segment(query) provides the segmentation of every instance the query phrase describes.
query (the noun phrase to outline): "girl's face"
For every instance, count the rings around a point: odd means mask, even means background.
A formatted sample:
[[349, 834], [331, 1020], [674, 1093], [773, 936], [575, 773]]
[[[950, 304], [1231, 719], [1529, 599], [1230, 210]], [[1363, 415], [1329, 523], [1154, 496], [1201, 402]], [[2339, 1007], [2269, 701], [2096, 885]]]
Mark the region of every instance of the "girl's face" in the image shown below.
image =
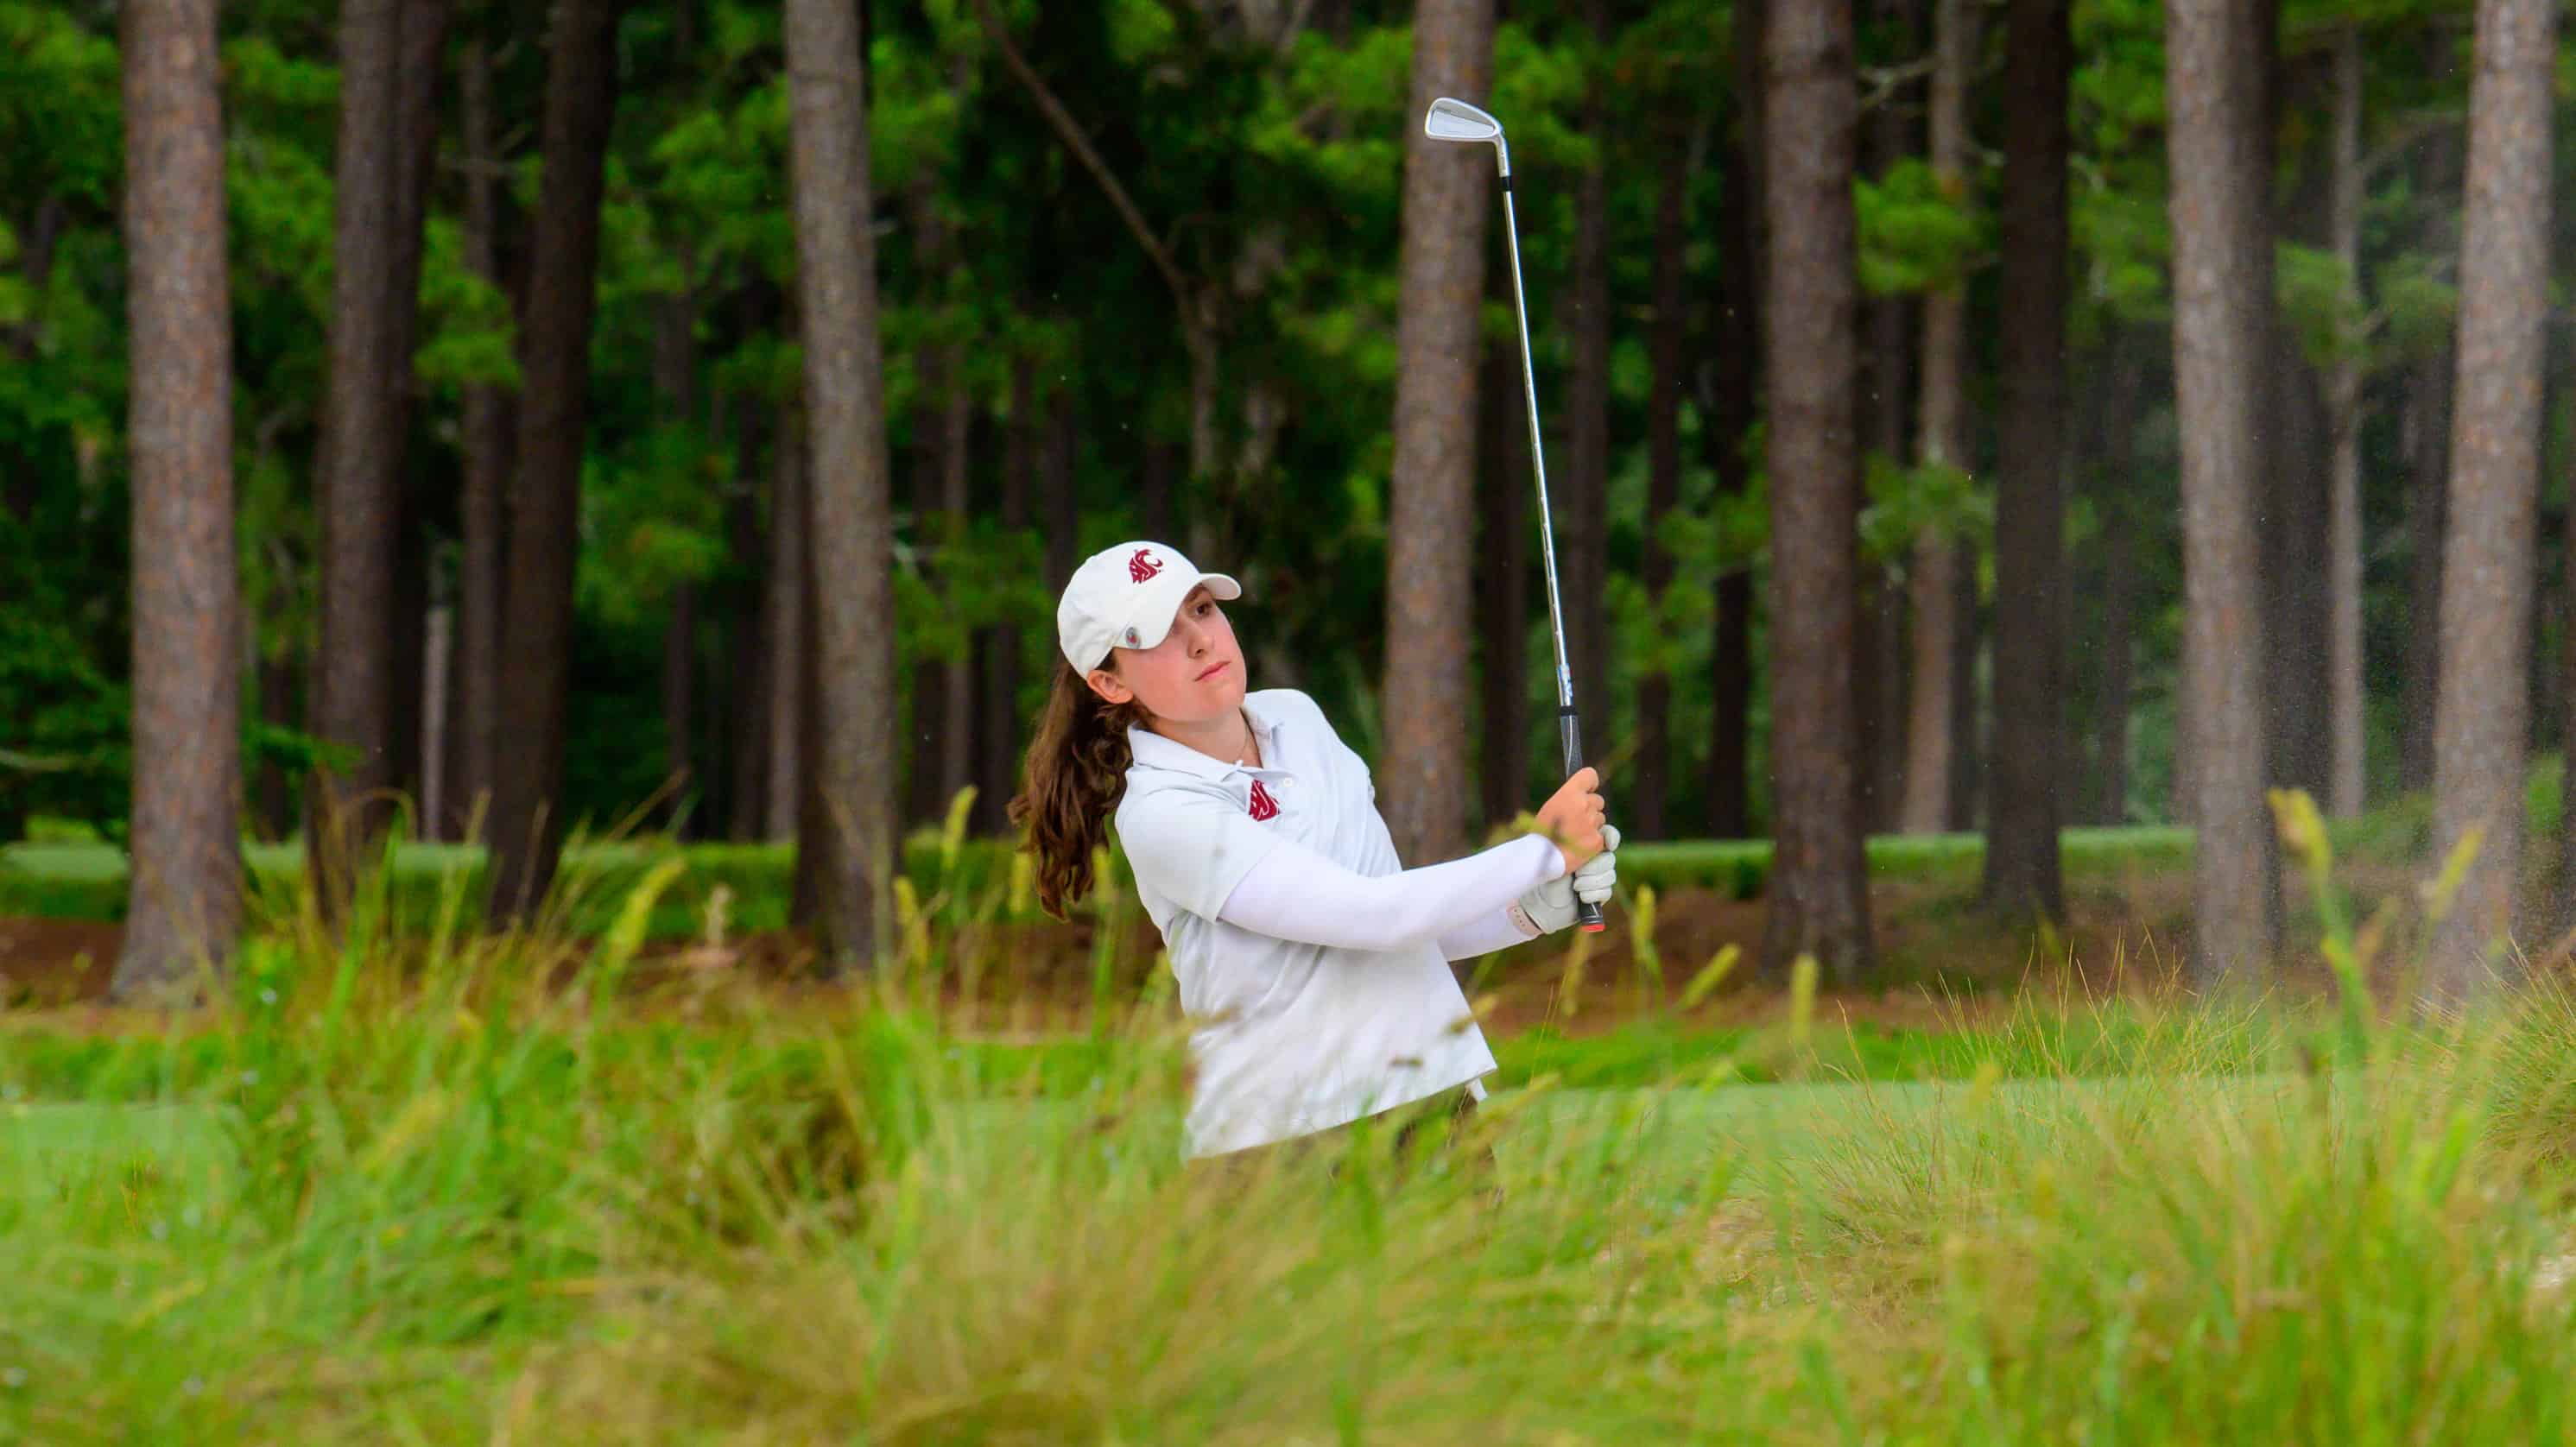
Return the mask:
[[1114, 651], [1115, 671], [1100, 668], [1087, 675], [1092, 689], [1113, 704], [1137, 701], [1156, 719], [1183, 725], [1218, 720], [1241, 708], [1246, 691], [1244, 661], [1232, 627], [1208, 589], [1200, 587], [1184, 600], [1166, 637], [1154, 647], [1142, 650], [1119, 648]]

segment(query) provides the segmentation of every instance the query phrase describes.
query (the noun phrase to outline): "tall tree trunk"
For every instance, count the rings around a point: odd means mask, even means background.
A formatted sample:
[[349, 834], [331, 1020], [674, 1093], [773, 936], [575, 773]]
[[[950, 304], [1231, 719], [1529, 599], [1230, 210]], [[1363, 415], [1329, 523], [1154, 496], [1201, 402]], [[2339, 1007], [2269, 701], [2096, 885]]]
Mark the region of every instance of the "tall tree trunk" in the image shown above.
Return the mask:
[[[1928, 528], [1915, 539], [1908, 588], [1913, 630], [1903, 795], [1897, 826], [1907, 833], [1936, 833], [1951, 824], [1955, 652], [1960, 629], [1958, 544], [1948, 533]], [[1917, 460], [1924, 467], [1967, 468], [1966, 384], [1968, 364], [1965, 287], [1963, 281], [1927, 294], [1924, 300]], [[1930, 120], [1930, 165], [1944, 194], [1965, 198], [1972, 143], [1968, 123], [1968, 95], [1977, 55], [1977, 5], [1971, 0], [1937, 0]]]
[[2548, 929], [2555, 934], [2576, 928], [2576, 810], [2565, 807], [2576, 791], [2576, 727], [2576, 504], [2566, 508], [2563, 521], [2565, 557], [2559, 606], [2561, 635], [2556, 686], [2560, 709], [2561, 805]]
[[[922, 347], [915, 362], [919, 378], [913, 434], [911, 491], [915, 549], [923, 578], [935, 592], [947, 584], [942, 544], [950, 537], [943, 511], [946, 392], [950, 389], [948, 348], [935, 342]], [[914, 822], [938, 817], [948, 795], [943, 793], [944, 740], [956, 731], [970, 727], [971, 719], [948, 711], [945, 684], [950, 663], [922, 648], [912, 664], [904, 816]], [[936, 237], [936, 223], [926, 224], [928, 207], [915, 203], [926, 251]]]
[[801, 409], [791, 404], [782, 407], [772, 449], [772, 519], [763, 600], [768, 676], [765, 727], [769, 744], [763, 815], [765, 836], [775, 841], [793, 838], [807, 764], [804, 717], [810, 647], [806, 544], [808, 459]]
[[1508, 823], [1527, 807], [1530, 708], [1527, 651], [1529, 631], [1532, 480], [1527, 429], [1522, 409], [1508, 405], [1522, 384], [1517, 347], [1509, 342], [1488, 346], [1481, 387], [1479, 476], [1481, 480], [1479, 565], [1474, 571], [1482, 684], [1480, 773], [1485, 827]]
[[[1692, 171], [1685, 138], [1676, 136], [1658, 187], [1654, 268], [1654, 315], [1649, 341], [1653, 378], [1648, 408], [1649, 466], [1644, 582], [1658, 618], [1674, 574], [1674, 558], [1665, 543], [1668, 517], [1678, 501], [1681, 466], [1679, 421], [1685, 390], [1687, 200]], [[1669, 837], [1668, 809], [1671, 791], [1671, 675], [1658, 665], [1643, 672], [1638, 684], [1636, 744], [1627, 818], [1634, 837], [1648, 841]]]
[[819, 916], [827, 951], [869, 962], [883, 957], [892, 921], [891, 888], [896, 859], [893, 593], [890, 482], [883, 417], [866, 99], [858, 16], [844, 0], [790, 0], [786, 13], [793, 111], [792, 163], [806, 388], [814, 444], [810, 529], [817, 586], [816, 684], [820, 733], [812, 777], [826, 804], [823, 828], [800, 830], [799, 853], [821, 853]]
[[[978, 689], [981, 721], [978, 738], [978, 797], [975, 809], [978, 833], [997, 836], [1010, 832], [1005, 806], [1016, 790], [1020, 760], [1018, 704], [1023, 645], [1019, 625], [1006, 622], [988, 628], [980, 645], [982, 671]], [[1003, 456], [996, 518], [1005, 532], [1018, 533], [1029, 527], [1029, 480], [1035, 464], [1034, 380], [1032, 367], [1024, 357], [1014, 362], [1009, 416], [1001, 448]]]
[[1781, 6], [1769, 16], [1766, 208], [1769, 224], [1765, 326], [1772, 531], [1771, 622], [1775, 854], [1764, 956], [1769, 969], [1784, 970], [1798, 955], [1813, 954], [1830, 982], [1850, 986], [1868, 975], [1872, 953], [1851, 680], [1857, 633], [1857, 506], [1860, 482], [1853, 411], [1858, 319], [1856, 232], [1852, 186], [1856, 162], [1857, 79], [1850, 0]]
[[2401, 422], [2402, 448], [2408, 461], [2407, 524], [2410, 552], [2404, 716], [2401, 741], [2400, 786], [2408, 791], [2429, 790], [2433, 781], [2435, 705], [2439, 673], [2444, 542], [2448, 527], [2449, 403], [2453, 356], [2448, 350], [2417, 365], [2407, 387]]
[[1060, 591], [1081, 561], [1079, 499], [1075, 467], [1080, 440], [1075, 396], [1071, 385], [1060, 384], [1049, 391], [1038, 469], [1046, 522], [1049, 586]]
[[[255, 671], [258, 716], [268, 726], [282, 730], [296, 730], [302, 718], [299, 659], [304, 655], [300, 648], [260, 658]], [[296, 829], [298, 811], [292, 783], [284, 766], [271, 761], [258, 769], [254, 780], [252, 810], [258, 837], [267, 842], [285, 842]]]
[[227, 965], [241, 916], [238, 622], [232, 477], [231, 323], [225, 243], [224, 149], [214, 0], [130, 0], [121, 10], [126, 172], [124, 238], [128, 269], [132, 550], [154, 564], [132, 570], [133, 766], [129, 913], [111, 988], [123, 1000], [149, 1000], [181, 991], [197, 969]]
[[693, 719], [697, 687], [696, 646], [699, 593], [694, 583], [684, 578], [673, 585], [664, 626], [660, 684], [665, 746], [663, 787], [669, 792], [663, 811], [664, 827], [684, 837], [692, 807], [703, 802], [694, 767], [695, 742]]
[[[944, 661], [942, 673], [943, 717], [947, 723], [940, 740], [939, 777], [943, 798], [952, 799], [974, 782], [975, 742], [979, 727], [990, 727], [994, 721], [979, 718], [976, 691], [976, 658], [971, 637], [959, 651]], [[975, 402], [971, 391], [960, 385], [944, 402], [941, 415], [941, 507], [945, 537], [962, 539], [971, 507], [971, 441]], [[952, 349], [952, 377], [963, 367], [963, 349]]]
[[336, 152], [334, 265], [324, 413], [318, 454], [320, 543], [319, 654], [313, 676], [314, 731], [324, 743], [345, 752], [345, 764], [315, 770], [313, 810], [306, 829], [308, 874], [324, 911], [334, 919], [344, 913], [355, 873], [387, 821], [385, 794], [395, 786], [393, 742], [395, 574], [401, 516], [403, 441], [394, 409], [397, 366], [391, 273], [401, 150], [399, 77], [404, 0], [350, 0], [340, 18], [340, 118]]
[[[730, 783], [727, 792], [726, 837], [740, 843], [763, 837], [772, 681], [771, 657], [773, 628], [769, 616], [771, 538], [778, 525], [779, 499], [774, 488], [760, 486], [765, 438], [762, 409], [749, 394], [731, 398], [741, 417], [733, 432], [739, 512], [733, 526], [733, 551], [744, 574], [755, 582], [740, 595], [727, 628], [732, 664], [732, 696], [727, 702]], [[761, 498], [768, 494], [767, 516], [764, 520]]]
[[426, 523], [422, 479], [407, 474], [397, 483], [396, 542], [387, 633], [382, 644], [388, 653], [387, 772], [397, 802], [416, 811], [420, 805], [427, 731], [425, 710], [430, 602], [430, 534]]
[[[669, 794], [662, 813], [665, 827], [677, 832], [686, 829], [693, 806], [703, 803], [703, 790], [696, 776], [694, 703], [697, 693], [696, 635], [700, 597], [695, 581], [684, 578], [675, 582], [668, 602], [661, 670], [661, 705], [665, 739], [664, 785]], [[696, 303], [684, 279], [682, 291], [656, 299], [653, 370], [656, 391], [665, 410], [664, 423], [685, 428], [693, 440], [699, 437], [695, 354]], [[683, 243], [683, 272], [688, 267]]]
[[2292, 328], [2276, 316], [2269, 321], [2263, 438], [2268, 450], [2260, 522], [2263, 532], [2267, 654], [2265, 696], [2270, 759], [2266, 783], [2325, 795], [2330, 777], [2329, 694], [2331, 687], [2329, 581], [2330, 438], [2326, 401], [2317, 376]]
[[[1735, 135], [1726, 150], [1721, 268], [1709, 410], [1711, 459], [1722, 497], [1742, 497], [1750, 486], [1751, 466], [1746, 451], [1758, 414], [1758, 368], [1762, 350], [1764, 201], [1763, 52], [1767, 0], [1738, 0], [1733, 40], [1737, 58]], [[1743, 838], [1751, 833], [1748, 783], [1752, 671], [1751, 628], [1754, 594], [1750, 567], [1736, 566], [1721, 573], [1717, 583], [1711, 674], [1713, 709], [1708, 769], [1707, 827], [1716, 838]]]
[[[500, 731], [501, 620], [506, 588], [504, 541], [508, 479], [512, 469], [512, 407], [508, 392], [495, 385], [474, 385], [464, 392], [461, 446], [463, 471], [459, 529], [461, 541], [457, 587], [457, 654], [454, 672], [458, 721], [446, 774], [453, 807], [443, 837], [461, 838], [491, 806]], [[467, 265], [495, 289], [508, 292], [499, 257], [499, 153], [495, 135], [490, 63], [479, 37], [466, 43], [460, 65], [460, 104], [467, 161], [464, 239]]]
[[[1607, 509], [1610, 444], [1612, 306], [1610, 268], [1609, 155], [1619, 130], [1609, 103], [1613, 82], [1605, 64], [1594, 66], [1588, 81], [1582, 129], [1594, 142], [1594, 161], [1578, 178], [1571, 276], [1564, 294], [1571, 345], [1567, 371], [1566, 461], [1561, 492], [1552, 500], [1567, 657], [1576, 707], [1592, 710], [1595, 754], [1609, 745], [1610, 699], [1606, 691], [1618, 642], [1609, 625], [1607, 590]], [[1584, 0], [1582, 13], [1596, 43], [1605, 53], [1613, 37], [1610, 0]], [[1623, 800], [1626, 790], [1604, 789]]]
[[2558, 8], [2546, 0], [2480, 0], [2477, 11], [2461, 277], [2457, 398], [2451, 441], [2453, 491], [2445, 560], [2435, 760], [2435, 846], [2445, 854], [2471, 832], [2483, 839], [2436, 939], [2433, 988], [2455, 1000], [2491, 984], [2495, 950], [2510, 937], [2523, 822], [2523, 774], [2528, 708], [2526, 674], [2533, 581], [2551, 176], [2551, 83]]
[[1176, 444], [1161, 438], [1148, 436], [1144, 441], [1141, 469], [1141, 510], [1142, 537], [1160, 541], [1169, 535], [1174, 525], [1173, 488], [1179, 464]]
[[2196, 826], [2194, 976], [2205, 986], [2251, 977], [2269, 954], [2265, 816], [2263, 792], [2262, 618], [2255, 502], [2261, 459], [2255, 413], [2263, 312], [2270, 304], [2270, 243], [2253, 52], [2258, 48], [2250, 0], [2167, 0], [2171, 199], [2175, 259], [2174, 336], [2180, 430], [2186, 614], [2182, 746], [2190, 774], [2192, 823]]
[[[971, 395], [964, 378], [964, 349], [936, 334], [922, 344], [916, 362], [919, 377], [913, 422], [912, 497], [915, 546], [921, 576], [936, 595], [962, 582], [948, 572], [964, 521], [962, 506], [951, 512], [951, 457], [962, 469], [964, 438], [953, 433], [949, 420]], [[918, 652], [912, 667], [906, 817], [917, 820], [937, 817], [966, 781], [948, 767], [973, 729], [970, 647], [946, 658]], [[919, 267], [940, 288], [954, 287], [957, 270], [954, 237], [941, 204], [937, 173], [924, 172], [908, 197]], [[963, 699], [952, 697], [950, 682], [962, 672], [968, 681]], [[941, 331], [949, 325], [945, 307], [933, 306]], [[962, 94], [965, 77], [960, 75], [956, 87]]]
[[544, 163], [527, 295], [524, 379], [509, 533], [501, 690], [513, 726], [502, 735], [490, 835], [495, 920], [523, 920], [551, 888], [564, 825], [561, 794], [568, 699], [580, 465], [584, 452], [604, 159], [617, 94], [614, 47], [618, 0], [559, 0], [554, 11], [543, 135]]
[[2133, 707], [2135, 610], [2137, 605], [2136, 508], [2126, 481], [2135, 473], [2137, 422], [2145, 400], [2141, 361], [2122, 336], [2110, 339], [2108, 394], [2099, 412], [2100, 449], [2106, 465], [2095, 474], [2103, 480], [2096, 502], [2101, 518], [2103, 632], [2099, 651], [2094, 796], [2088, 811], [2094, 823], [2115, 826], [2126, 823], [2130, 715]]
[[1958, 623], [1953, 636], [1950, 734], [1954, 744], [1950, 765], [1949, 830], [1972, 833], [1983, 826], [1986, 793], [1984, 731], [1985, 720], [1980, 711], [1979, 667], [1985, 656], [1984, 608], [1977, 573], [1972, 567], [1959, 568], [1954, 607]]
[[[795, 713], [791, 725], [801, 766], [788, 806], [788, 832], [795, 842], [789, 916], [792, 924], [821, 929], [825, 890], [824, 873], [830, 863], [828, 844], [817, 844], [831, 833], [832, 819], [828, 798], [814, 778], [823, 750], [821, 683], [815, 640], [820, 636], [818, 558], [809, 527], [793, 543], [802, 560], [798, 573], [798, 594], [792, 605], [801, 618], [799, 632], [807, 645], [788, 666], [797, 679], [793, 695]], [[814, 460], [809, 451], [803, 482], [809, 525], [815, 484]]]
[[430, 621], [432, 537], [428, 478], [404, 463], [411, 431], [419, 289], [429, 188], [438, 134], [437, 84], [446, 51], [447, 0], [403, 0], [399, 20], [394, 127], [395, 173], [390, 183], [387, 288], [387, 419], [393, 433], [395, 506], [391, 631], [386, 641], [391, 663], [387, 742], [390, 778], [398, 799], [410, 801], [417, 832], [426, 781], [425, 753], [432, 730], [425, 706]]
[[2129, 723], [2134, 683], [2133, 634], [2136, 591], [2135, 524], [2125, 500], [2106, 507], [2102, 543], [2105, 561], [2104, 625], [2099, 703], [2097, 795], [2093, 811], [2094, 821], [2108, 827], [2127, 823]]
[[[2363, 548], [2361, 508], [2361, 438], [2363, 375], [2359, 357], [2346, 355], [2335, 364], [2329, 394], [2332, 469], [2329, 534], [2329, 575], [2331, 663], [2331, 812], [2338, 817], [2356, 817], [2365, 806], [2365, 688], [2363, 642]], [[2360, 28], [2346, 25], [2335, 41], [2334, 164], [2332, 215], [2333, 248], [2343, 270], [2342, 303], [2348, 314], [2357, 314], [2362, 303], [2358, 278], [2364, 184], [2361, 153], [2365, 73]]]
[[1989, 905], [2064, 920], [2059, 838], [2066, 808], [2060, 793], [2065, 751], [2063, 616], [2065, 597], [2063, 472], [2067, 407], [2065, 326], [2068, 280], [2069, 79], [2074, 66], [2069, 0], [2012, 0], [2007, 17], [2007, 128], [2000, 238], [2003, 265], [2001, 351], [2004, 391], [1998, 455], [1997, 592], [2012, 602], [1996, 614], [1991, 814], [1983, 891]]
[[454, 607], [444, 599], [431, 603], [425, 622], [424, 671], [422, 698], [421, 785], [418, 800], [420, 835], [424, 838], [436, 838], [432, 827], [446, 812], [444, 764], [447, 744], [446, 731], [452, 715]]
[[[1479, 302], [1483, 289], [1486, 217], [1494, 205], [1485, 149], [1431, 141], [1417, 123], [1407, 125], [1399, 266], [1402, 288], [1390, 506], [1384, 704], [1385, 750], [1378, 798], [1400, 857], [1417, 864], [1454, 856], [1466, 843], [1470, 542], [1473, 535]], [[1417, 8], [1409, 116], [1420, 117], [1443, 94], [1477, 102], [1486, 97], [1492, 62], [1493, 0], [1427, 0]]]
[[[1859, 755], [1855, 762], [1862, 791], [1864, 828], [1875, 833], [1894, 827], [1900, 812], [1907, 715], [1904, 681], [1904, 598], [1892, 566], [1864, 558], [1854, 679]], [[1906, 456], [1908, 403], [1912, 395], [1910, 338], [1914, 303], [1902, 295], [1864, 298], [1865, 357], [1859, 375], [1863, 456], [1877, 454], [1898, 462]], [[1921, 146], [1913, 130], [1911, 89], [1901, 78], [1886, 88], [1868, 114], [1864, 150], [1869, 174], [1880, 179]], [[1918, 0], [1873, 0], [1871, 22], [1885, 53], [1909, 63], [1915, 56], [1921, 19]]]
[[[964, 536], [972, 510], [972, 440], [976, 406], [975, 392], [965, 381], [967, 350], [961, 342], [948, 343], [940, 370], [948, 386], [939, 403], [939, 481], [940, 537], [944, 545], [953, 546]], [[994, 721], [981, 718], [977, 704], [977, 659], [972, 637], [943, 661], [941, 681], [943, 728], [939, 742], [938, 779], [943, 800], [952, 800], [975, 782], [975, 743], [979, 727], [991, 727]], [[950, 287], [964, 290], [968, 270], [952, 235], [942, 234], [937, 248]], [[961, 96], [969, 92], [974, 82], [977, 61], [963, 53], [952, 60], [951, 89]], [[1152, 484], [1149, 458], [1147, 487], [1150, 496]]]

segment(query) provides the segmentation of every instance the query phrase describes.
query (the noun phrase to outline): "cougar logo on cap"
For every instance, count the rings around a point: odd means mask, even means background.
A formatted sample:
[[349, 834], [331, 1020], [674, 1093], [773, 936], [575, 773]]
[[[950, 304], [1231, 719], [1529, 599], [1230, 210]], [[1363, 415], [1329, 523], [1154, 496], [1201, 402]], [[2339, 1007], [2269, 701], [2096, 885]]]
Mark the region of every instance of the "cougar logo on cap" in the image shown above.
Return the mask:
[[1129, 568], [1131, 582], [1142, 585], [1163, 571], [1163, 563], [1153, 557], [1148, 549], [1140, 548], [1131, 557]]

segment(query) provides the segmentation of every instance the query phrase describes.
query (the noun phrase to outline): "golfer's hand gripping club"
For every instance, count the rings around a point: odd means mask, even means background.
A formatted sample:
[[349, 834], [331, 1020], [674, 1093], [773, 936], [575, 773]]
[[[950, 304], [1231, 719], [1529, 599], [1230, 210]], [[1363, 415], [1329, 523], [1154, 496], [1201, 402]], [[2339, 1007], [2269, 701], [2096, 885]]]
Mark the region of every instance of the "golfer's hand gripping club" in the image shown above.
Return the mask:
[[1542, 895], [1553, 889], [1558, 913], [1548, 929], [1563, 929], [1569, 924], [1588, 930], [1601, 929], [1599, 901], [1610, 893], [1606, 888], [1575, 890], [1562, 887], [1571, 879], [1591, 877], [1593, 863], [1616, 846], [1616, 833], [1607, 824], [1597, 770], [1578, 766], [1535, 814], [1536, 826], [1559, 847], [1567, 872], [1551, 886], [1542, 886]]
[[[1561, 734], [1566, 775], [1570, 779], [1583, 768], [1579, 720], [1574, 709], [1568, 706], [1560, 709]], [[1599, 902], [1578, 899], [1576, 913], [1576, 928], [1588, 933], [1597, 933], [1606, 930], [1606, 921]]]

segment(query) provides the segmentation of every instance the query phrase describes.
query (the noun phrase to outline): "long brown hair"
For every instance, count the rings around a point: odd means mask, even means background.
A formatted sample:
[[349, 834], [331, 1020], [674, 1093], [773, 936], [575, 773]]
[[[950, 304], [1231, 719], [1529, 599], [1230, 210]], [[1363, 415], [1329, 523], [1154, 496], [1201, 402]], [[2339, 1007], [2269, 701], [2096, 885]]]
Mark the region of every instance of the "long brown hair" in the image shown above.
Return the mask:
[[1060, 668], [1023, 763], [1023, 791], [1008, 804], [1008, 819], [1023, 831], [1022, 848], [1036, 857], [1039, 901], [1049, 915], [1064, 920], [1067, 905], [1082, 898], [1093, 886], [1093, 853], [1105, 842], [1110, 818], [1123, 796], [1126, 771], [1133, 760], [1126, 730], [1147, 717], [1138, 703], [1113, 704], [1100, 697], [1069, 664]]

